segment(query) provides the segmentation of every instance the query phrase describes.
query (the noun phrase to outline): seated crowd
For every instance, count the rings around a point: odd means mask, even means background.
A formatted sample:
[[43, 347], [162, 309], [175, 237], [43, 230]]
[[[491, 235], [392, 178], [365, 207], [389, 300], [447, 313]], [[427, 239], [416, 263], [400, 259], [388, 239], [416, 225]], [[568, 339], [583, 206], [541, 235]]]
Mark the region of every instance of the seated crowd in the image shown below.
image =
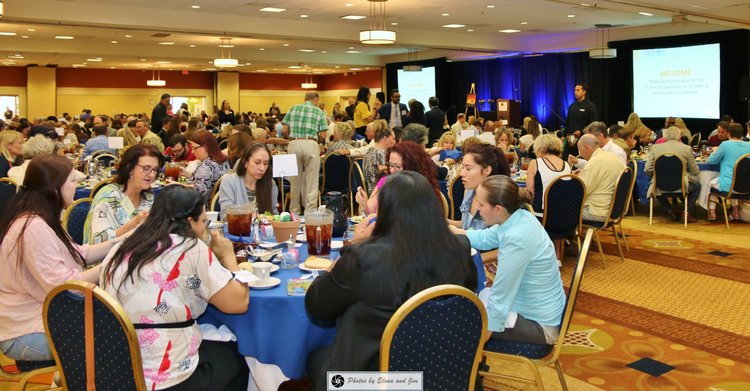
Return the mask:
[[[684, 142], [692, 133], [673, 119], [658, 135], [646, 127], [634, 112], [623, 126], [592, 122], [575, 141], [579, 156], [564, 158], [565, 146], [560, 138], [545, 131], [533, 116], [519, 133], [504, 125], [460, 115], [455, 125], [439, 124], [445, 132], [435, 137], [421, 102], [399, 103], [396, 90], [390, 103], [378, 101], [370, 108], [370, 91], [364, 86], [350, 106], [352, 122], [347, 122], [347, 114], [338, 104], [330, 117], [318, 108], [318, 94], [308, 93], [303, 104], [292, 107], [285, 115], [273, 104], [268, 116], [235, 112], [225, 100], [215, 115], [190, 116], [186, 106], [170, 114], [166, 94], [149, 119], [148, 115], [82, 116], [82, 125], [69, 118], [15, 122], [14, 129], [0, 132], [0, 176], [13, 178], [19, 187], [0, 220], [0, 313], [0, 352], [15, 360], [37, 361], [54, 359], [41, 322], [43, 301], [50, 290], [69, 279], [95, 282], [120, 303], [137, 328], [147, 387], [155, 390], [247, 389], [248, 368], [233, 342], [204, 341], [195, 320], [211, 305], [228, 314], [245, 313], [252, 295], [247, 285], [232, 278], [238, 267], [231, 241], [214, 232], [209, 245], [202, 241], [214, 191], [221, 209], [253, 202], [260, 213], [278, 212], [283, 203], [272, 174], [274, 153], [296, 153], [300, 177], [292, 182], [292, 210], [297, 213], [317, 199], [321, 158], [336, 154], [363, 160], [364, 185], [356, 191], [356, 200], [367, 217], [357, 226], [352, 243], [342, 247], [340, 259], [310, 286], [304, 302], [311, 319], [336, 322], [337, 332], [332, 345], [318, 349], [307, 358], [308, 377], [316, 389], [324, 389], [326, 370], [377, 370], [381, 336], [391, 316], [408, 298], [429, 287], [451, 283], [475, 290], [478, 274], [470, 250], [489, 251], [498, 268], [492, 285], [478, 293], [488, 312], [490, 339], [552, 345], [558, 338], [565, 299], [555, 247], [540, 223], [546, 189], [557, 177], [573, 173], [586, 184], [583, 220], [606, 220], [617, 179], [640, 146], [649, 147], [644, 172], [653, 174], [655, 160], [668, 153], [684, 160], [688, 218], [693, 219], [699, 188], [693, 150]], [[116, 172], [94, 195], [83, 230], [84, 245], [76, 244], [61, 224], [60, 213], [72, 203], [83, 176], [74, 164], [89, 161], [102, 151], [116, 155]], [[750, 150], [742, 125], [721, 121], [714, 142], [717, 147], [707, 163], [720, 165], [720, 175], [710, 184], [720, 192], [728, 192], [736, 161]], [[458, 178], [464, 186], [460, 220], [446, 220], [439, 182]], [[166, 163], [177, 165], [186, 183], [167, 184], [156, 196], [153, 190]], [[651, 185], [666, 214], [679, 219], [675, 207]], [[519, 166], [528, 165], [525, 189], [512, 178]], [[124, 149], [109, 149], [108, 137], [123, 137]], [[715, 198], [710, 199], [709, 220], [716, 219]], [[739, 218], [739, 205], [732, 202], [732, 217]], [[53, 131], [58, 124], [65, 128], [64, 135]]]

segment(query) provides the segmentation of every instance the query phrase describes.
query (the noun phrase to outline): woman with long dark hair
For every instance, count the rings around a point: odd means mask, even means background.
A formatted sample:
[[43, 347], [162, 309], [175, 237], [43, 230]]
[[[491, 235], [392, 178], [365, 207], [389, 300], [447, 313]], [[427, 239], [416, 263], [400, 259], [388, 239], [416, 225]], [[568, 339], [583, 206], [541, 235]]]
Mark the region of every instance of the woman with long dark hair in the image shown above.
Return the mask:
[[222, 153], [216, 138], [209, 132], [204, 130], [200, 130], [191, 137], [190, 142], [193, 153], [200, 162], [191, 176], [190, 181], [202, 195], [206, 206], [210, 201], [210, 197], [214, 186], [221, 176], [227, 172], [230, 168], [226, 156]]
[[356, 99], [354, 110], [354, 118], [356, 133], [365, 136], [366, 128], [369, 123], [375, 120], [377, 116], [377, 112], [381, 105], [381, 103], [376, 100], [371, 111], [369, 103], [371, 95], [369, 87], [363, 86], [359, 88]]
[[371, 216], [358, 225], [352, 244], [342, 248], [341, 257], [332, 267], [330, 273], [315, 280], [307, 292], [305, 299], [306, 309], [311, 318], [322, 320], [336, 320], [337, 332], [333, 345], [313, 352], [308, 359], [308, 375], [316, 390], [325, 389], [326, 371], [369, 371], [378, 369], [380, 341], [386, 324], [401, 304], [420, 291], [441, 284], [457, 284], [472, 290], [476, 288], [477, 272], [472, 260], [468, 240], [451, 234], [445, 222], [442, 209], [434, 194], [434, 190], [426, 178], [418, 172], [404, 171], [389, 176], [378, 195], [377, 224]]
[[239, 271], [231, 242], [217, 233], [212, 236], [211, 249], [199, 239], [206, 229], [206, 213], [201, 194], [194, 189], [180, 185], [170, 185], [162, 191], [154, 204], [154, 210], [136, 231], [108, 254], [98, 282], [107, 292], [118, 300], [134, 324], [138, 334], [145, 378], [149, 390], [243, 390], [247, 388], [248, 368], [243, 357], [238, 354], [235, 343], [202, 341], [201, 332], [194, 319], [201, 315], [210, 303], [225, 313], [246, 313], [249, 300], [248, 286], [233, 279], [232, 272]]
[[423, 104], [415, 99], [409, 101], [409, 114], [406, 119], [406, 124], [410, 124], [414, 123], [422, 125], [425, 125], [426, 121], [425, 112], [425, 108]]
[[278, 189], [272, 177], [273, 173], [271, 155], [265, 144], [256, 143], [246, 147], [242, 153], [235, 173], [227, 174], [222, 180], [219, 190], [219, 200], [222, 210], [231, 205], [239, 205], [251, 202], [255, 202], [259, 213], [270, 212], [277, 212]]
[[84, 266], [101, 260], [112, 247], [113, 241], [100, 244], [80, 246], [74, 243], [62, 226], [60, 216], [62, 210], [73, 203], [78, 178], [69, 159], [50, 154], [36, 156], [28, 166], [20, 191], [11, 200], [4, 215], [0, 217], [0, 305], [0, 349], [7, 356], [14, 359], [36, 361], [53, 359], [42, 324], [42, 308], [46, 295], [55, 287], [68, 280], [98, 281], [99, 266], [84, 271]]
[[164, 162], [164, 157], [155, 146], [146, 144], [137, 144], [127, 149], [119, 165], [114, 183], [107, 184], [96, 193], [90, 207], [88, 215], [84, 225], [84, 242], [94, 244], [113, 239], [133, 229], [145, 219], [154, 201], [154, 195], [151, 188]]
[[236, 125], [238, 122], [234, 112], [232, 109], [228, 100], [223, 100], [220, 108], [218, 111], [218, 122], [222, 124], [226, 123], [230, 123], [232, 125]]

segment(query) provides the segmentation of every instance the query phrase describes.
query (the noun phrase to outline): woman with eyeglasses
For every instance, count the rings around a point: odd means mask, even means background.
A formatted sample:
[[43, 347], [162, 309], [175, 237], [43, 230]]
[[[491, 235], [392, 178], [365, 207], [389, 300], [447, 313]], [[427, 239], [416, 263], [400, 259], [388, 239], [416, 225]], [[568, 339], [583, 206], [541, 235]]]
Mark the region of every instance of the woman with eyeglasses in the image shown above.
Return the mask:
[[100, 244], [80, 246], [73, 242], [62, 226], [60, 216], [63, 209], [72, 204], [77, 184], [77, 176], [72, 162], [65, 158], [52, 154], [44, 154], [35, 157], [30, 163], [19, 191], [8, 204], [5, 213], [0, 216], [0, 271], [0, 330], [0, 352], [13, 359], [27, 361], [53, 360], [42, 322], [42, 310], [46, 295], [55, 287], [69, 280], [98, 281], [99, 266], [84, 271], [85, 265], [101, 261], [114, 245], [112, 241]]
[[202, 130], [197, 132], [191, 137], [190, 142], [194, 155], [200, 162], [190, 177], [190, 181], [201, 194], [205, 205], [209, 204], [212, 191], [216, 183], [230, 168], [227, 156], [222, 153], [216, 138], [208, 131]]
[[136, 144], [128, 149], [120, 162], [114, 182], [101, 188], [94, 197], [84, 227], [84, 243], [100, 243], [116, 238], [136, 227], [144, 221], [154, 201], [154, 196], [151, 187], [164, 163], [164, 157], [155, 146], [146, 144]]
[[153, 211], [132, 235], [110, 251], [102, 264], [99, 283], [106, 292], [118, 300], [134, 325], [138, 334], [145, 380], [148, 390], [246, 390], [248, 382], [248, 367], [243, 357], [238, 353], [236, 342], [202, 341], [202, 334], [194, 319], [204, 313], [209, 303], [227, 314], [246, 313], [249, 301], [248, 286], [233, 279], [233, 273], [239, 270], [231, 242], [217, 233], [213, 235], [210, 249], [200, 238], [206, 229], [207, 218], [201, 194], [194, 189], [179, 185], [170, 185], [162, 191], [153, 206]]

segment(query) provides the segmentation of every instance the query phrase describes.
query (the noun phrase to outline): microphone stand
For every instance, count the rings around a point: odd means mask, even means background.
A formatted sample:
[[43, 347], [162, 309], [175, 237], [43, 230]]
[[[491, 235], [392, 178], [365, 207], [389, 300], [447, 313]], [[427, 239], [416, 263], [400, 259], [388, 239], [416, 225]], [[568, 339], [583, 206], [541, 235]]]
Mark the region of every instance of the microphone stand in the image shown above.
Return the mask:
[[564, 133], [564, 125], [566, 122], [559, 114], [550, 108], [545, 104], [544, 106], [543, 104], [544, 109], [547, 110], [553, 114], [559, 121], [561, 125], [561, 129], [563, 129], [563, 135]]

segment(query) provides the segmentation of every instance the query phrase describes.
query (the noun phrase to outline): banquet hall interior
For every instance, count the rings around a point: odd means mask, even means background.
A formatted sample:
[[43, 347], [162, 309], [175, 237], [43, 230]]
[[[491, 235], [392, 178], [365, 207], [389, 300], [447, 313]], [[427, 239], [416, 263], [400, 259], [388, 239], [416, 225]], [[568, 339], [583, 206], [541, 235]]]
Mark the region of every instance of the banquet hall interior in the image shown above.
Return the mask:
[[[460, 113], [521, 128], [521, 118], [534, 115], [544, 129], [564, 131], [576, 84], [587, 83], [589, 99], [598, 106], [598, 118], [608, 126], [627, 121], [630, 114], [637, 111], [651, 130], [663, 129], [666, 117], [682, 117], [690, 131], [706, 141], [722, 117], [728, 115], [750, 135], [750, 3], [726, 0], [595, 0], [473, 0], [467, 1], [339, 0], [1, 0], [0, 11], [0, 109], [31, 120], [67, 114], [77, 119], [86, 110], [94, 115], [149, 114], [164, 92], [170, 94], [175, 111], [184, 101], [192, 114], [211, 113], [226, 99], [236, 113], [267, 113], [274, 104], [283, 112], [304, 101], [306, 90], [316, 90], [328, 118], [334, 106], [347, 107], [363, 85], [373, 93], [401, 90], [403, 104], [410, 98], [436, 96], [450, 126]], [[697, 207], [696, 222], [684, 225], [656, 212], [649, 223], [648, 177], [641, 171], [638, 196], [622, 221], [623, 233], [617, 238], [607, 229], [600, 233], [605, 263], [592, 245], [573, 318], [559, 359], [570, 390], [750, 390], [750, 220], [726, 222], [719, 206], [716, 221], [708, 221], [706, 209]], [[667, 94], [642, 97], [649, 88], [637, 65], [655, 51], [682, 47], [700, 48], [690, 62], [655, 65], [657, 72], [691, 72], [696, 90], [688, 93], [690, 108], [677, 107], [673, 113], [658, 108], [675, 97]], [[393, 42], [372, 45], [360, 40], [360, 31], [393, 31]], [[484, 379], [485, 390], [518, 390], [535, 389], [522, 383]], [[540, 368], [545, 390], [561, 389], [554, 366]], [[567, 286], [575, 267], [575, 254], [566, 254], [561, 265], [562, 282]], [[48, 389], [52, 376], [37, 376], [28, 389]], [[280, 390], [310, 390], [303, 380], [284, 383]], [[526, 367], [491, 361], [487, 363], [523, 375]], [[422, 71], [434, 76], [423, 86], [409, 89]], [[15, 390], [15, 382], [0, 378], [0, 390]], [[506, 118], [500, 108], [508, 103], [515, 112]], [[13, 361], [2, 357], [2, 367], [13, 370]], [[627, 239], [628, 248], [619, 249], [621, 239]], [[227, 68], [221, 60], [237, 60]]]

